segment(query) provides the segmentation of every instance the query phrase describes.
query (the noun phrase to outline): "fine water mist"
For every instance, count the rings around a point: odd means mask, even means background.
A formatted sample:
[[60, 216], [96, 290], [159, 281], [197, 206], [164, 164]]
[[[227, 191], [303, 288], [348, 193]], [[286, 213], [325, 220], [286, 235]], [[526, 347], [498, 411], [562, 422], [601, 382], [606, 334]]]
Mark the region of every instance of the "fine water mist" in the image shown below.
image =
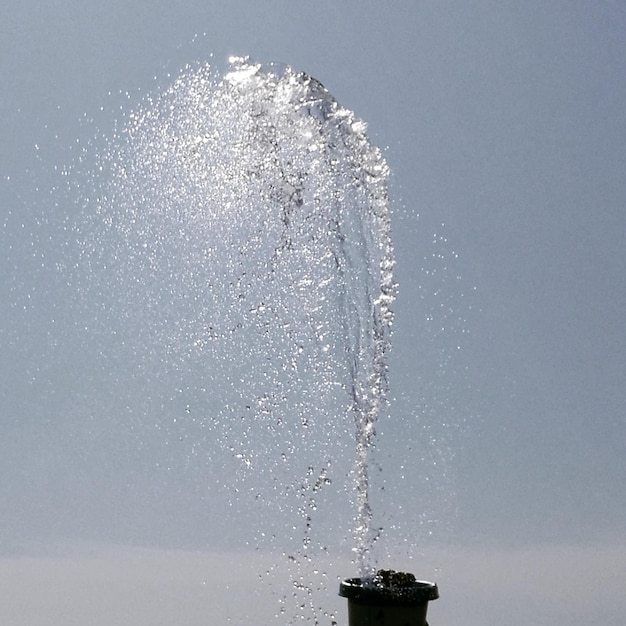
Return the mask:
[[[292, 589], [297, 614], [325, 615], [318, 593], [335, 594], [336, 582], [319, 566], [335, 553], [352, 555], [358, 573], [373, 570], [372, 548], [381, 529], [373, 525], [370, 478], [376, 421], [387, 405], [387, 356], [395, 291], [387, 187], [388, 168], [379, 150], [369, 143], [365, 124], [339, 105], [319, 82], [286, 66], [261, 66], [236, 57], [222, 78], [209, 65], [187, 66], [168, 88], [145, 97], [140, 105], [122, 111], [114, 130], [92, 138], [64, 174], [76, 214], [58, 229], [71, 235], [58, 267], [66, 279], [69, 342], [84, 354], [77, 390], [66, 404], [74, 416], [68, 430], [77, 451], [69, 452], [68, 473], [78, 469], [77, 493], [98, 491], [102, 496], [89, 515], [106, 520], [115, 541], [131, 535], [135, 542], [158, 541], [162, 517], [170, 517], [166, 542], [234, 546], [283, 556], [261, 576], [274, 586], [284, 612], [290, 611]], [[188, 539], [188, 525], [206, 528], [206, 537]], [[141, 515], [153, 511], [154, 528], [147, 529]], [[126, 478], [120, 486], [106, 477], [121, 472]]]

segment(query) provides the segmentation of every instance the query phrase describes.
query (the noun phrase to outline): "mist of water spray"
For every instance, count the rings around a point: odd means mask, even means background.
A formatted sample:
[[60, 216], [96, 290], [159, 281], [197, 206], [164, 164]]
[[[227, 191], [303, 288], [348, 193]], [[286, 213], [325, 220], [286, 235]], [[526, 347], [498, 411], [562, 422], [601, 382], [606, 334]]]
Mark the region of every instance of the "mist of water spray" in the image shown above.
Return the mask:
[[[115, 131], [100, 147], [78, 228], [84, 274], [82, 293], [94, 336], [107, 336], [107, 349], [128, 367], [134, 380], [166, 381], [179, 373], [182, 412], [172, 411], [156, 425], [169, 437], [184, 433], [190, 458], [204, 455], [226, 475], [219, 478], [235, 511], [238, 501], [256, 502], [283, 516], [281, 523], [259, 521], [258, 544], [300, 541], [300, 547], [281, 548], [298, 563], [310, 563], [313, 553], [327, 549], [331, 511], [316, 512], [348, 498], [354, 504], [351, 521], [335, 521], [334, 531], [351, 526], [354, 558], [362, 572], [371, 569], [369, 552], [376, 532], [372, 529], [368, 471], [377, 418], [386, 405], [388, 352], [394, 290], [386, 162], [367, 137], [365, 124], [339, 105], [318, 81], [289, 67], [261, 66], [237, 57], [221, 79], [207, 64], [185, 69], [169, 88], [151, 95], [121, 118]], [[303, 595], [312, 593], [303, 582]]]

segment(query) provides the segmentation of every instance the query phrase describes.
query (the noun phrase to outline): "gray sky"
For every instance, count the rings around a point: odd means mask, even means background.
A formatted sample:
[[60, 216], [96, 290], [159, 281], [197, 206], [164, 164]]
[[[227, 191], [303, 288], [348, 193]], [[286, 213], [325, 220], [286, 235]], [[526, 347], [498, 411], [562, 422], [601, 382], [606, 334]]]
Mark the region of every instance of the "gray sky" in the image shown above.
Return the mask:
[[[391, 419], [380, 424], [380, 460], [394, 478], [403, 458], [412, 475], [397, 491], [407, 499], [405, 515], [435, 519], [414, 529], [421, 546], [623, 545], [626, 504], [625, 290], [626, 164], [626, 3], [615, 1], [412, 1], [394, 2], [332, 1], [122, 2], [4, 0], [0, 12], [0, 334], [0, 465], [2, 473], [0, 516], [9, 553], [25, 525], [30, 538], [55, 534], [68, 520], [50, 521], [59, 507], [85, 495], [72, 495], [72, 464], [58, 462], [59, 449], [72, 453], [70, 408], [72, 395], [89, 357], [71, 352], [62, 318], [51, 321], [50, 311], [61, 312], [66, 286], [49, 265], [64, 257], [55, 241], [64, 206], [42, 215], [42, 190], [54, 183], [54, 170], [75, 157], [77, 140], [85, 144], [95, 132], [86, 117], [107, 134], [130, 92], [135, 100], [187, 63], [211, 58], [221, 68], [230, 54], [287, 63], [318, 78], [342, 104], [367, 121], [372, 141], [382, 147], [392, 171], [393, 224], [399, 285], [391, 373]], [[81, 401], [100, 406], [108, 401], [106, 388], [81, 388]], [[203, 515], [198, 504], [189, 523], [190, 534]], [[95, 535], [121, 540], [106, 524]], [[94, 470], [93, 485], [115, 484]], [[85, 534], [87, 516], [68, 531]], [[57, 367], [72, 355], [70, 373]]]

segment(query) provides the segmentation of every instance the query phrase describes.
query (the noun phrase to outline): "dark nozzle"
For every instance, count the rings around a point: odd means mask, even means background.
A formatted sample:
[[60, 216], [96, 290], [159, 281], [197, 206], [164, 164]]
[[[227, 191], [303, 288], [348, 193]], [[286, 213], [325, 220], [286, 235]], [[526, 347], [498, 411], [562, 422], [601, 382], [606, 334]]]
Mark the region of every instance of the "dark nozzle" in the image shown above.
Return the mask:
[[379, 570], [375, 575], [358, 578], [349, 578], [340, 583], [339, 595], [348, 599], [349, 626], [427, 626], [426, 618], [428, 602], [439, 597], [438, 586], [434, 583], [416, 580], [412, 574], [387, 570]]

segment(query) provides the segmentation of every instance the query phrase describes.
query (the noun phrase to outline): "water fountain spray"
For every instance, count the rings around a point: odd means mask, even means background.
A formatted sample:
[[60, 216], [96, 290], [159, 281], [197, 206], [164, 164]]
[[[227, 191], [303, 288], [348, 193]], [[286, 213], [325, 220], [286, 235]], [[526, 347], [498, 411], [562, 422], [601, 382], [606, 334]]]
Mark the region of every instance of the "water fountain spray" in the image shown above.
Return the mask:
[[[165, 354], [175, 365], [194, 363], [207, 375], [200, 388], [215, 412], [202, 420], [205, 443], [216, 442], [215, 457], [230, 469], [228, 480], [240, 481], [235, 493], [249, 493], [285, 518], [283, 530], [259, 534], [258, 542], [271, 542], [300, 568], [294, 578], [299, 606], [325, 615], [312, 599], [316, 590], [325, 589], [325, 581], [310, 582], [315, 550], [327, 551], [325, 536], [315, 536], [315, 525], [324, 521], [316, 512], [331, 483], [341, 497], [340, 484], [353, 501], [353, 557], [359, 576], [342, 582], [340, 594], [348, 598], [352, 626], [372, 624], [371, 600], [377, 596], [385, 610], [374, 617], [397, 615], [411, 625], [425, 623], [426, 601], [437, 598], [437, 586], [384, 572], [373, 575], [369, 555], [377, 532], [372, 528], [369, 467], [377, 419], [387, 404], [387, 363], [395, 293], [386, 163], [379, 150], [370, 143], [364, 123], [342, 107], [316, 79], [287, 67], [258, 65], [233, 57], [229, 71], [219, 80], [208, 65], [186, 68], [167, 91], [149, 97], [122, 122], [96, 169], [109, 181], [98, 193], [81, 229], [83, 262], [90, 269], [86, 289], [96, 296], [107, 294], [107, 307], [97, 306], [98, 319], [114, 326], [123, 348], [145, 371], [147, 360], [162, 368]], [[340, 442], [353, 424], [353, 464], [347, 470], [341, 462], [349, 455]], [[295, 542], [294, 513], [306, 523], [300, 546], [281, 547], [282, 539]], [[404, 618], [415, 606], [420, 619]], [[161, 423], [160, 433], [172, 428]]]

